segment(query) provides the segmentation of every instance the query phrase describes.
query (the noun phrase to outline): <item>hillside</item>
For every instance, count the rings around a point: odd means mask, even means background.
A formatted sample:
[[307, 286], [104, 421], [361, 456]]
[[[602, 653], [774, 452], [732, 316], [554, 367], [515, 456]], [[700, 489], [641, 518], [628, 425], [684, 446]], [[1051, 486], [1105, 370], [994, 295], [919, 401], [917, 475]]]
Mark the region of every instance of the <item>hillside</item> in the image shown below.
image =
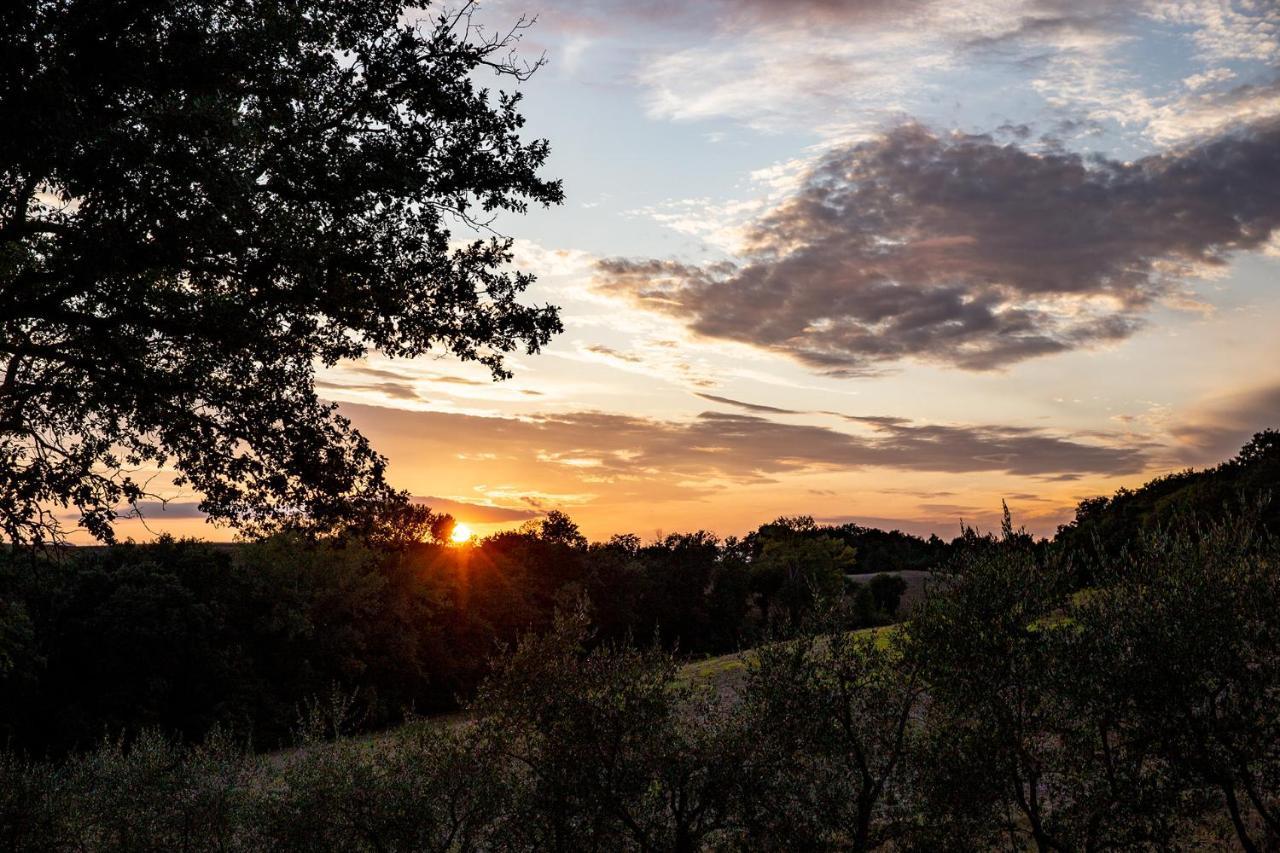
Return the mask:
[[1193, 517], [1200, 523], [1242, 510], [1258, 512], [1263, 526], [1273, 535], [1280, 534], [1280, 501], [1273, 499], [1280, 488], [1280, 431], [1269, 429], [1259, 433], [1233, 458], [1213, 467], [1200, 470], [1189, 469], [1153, 479], [1137, 489], [1120, 489], [1111, 497], [1101, 496], [1082, 501], [1076, 508], [1075, 518], [1056, 532], [1054, 544], [1070, 553], [1093, 555], [1099, 546], [1104, 555], [1115, 556], [1132, 545], [1141, 534], [1168, 525], [1182, 523]]

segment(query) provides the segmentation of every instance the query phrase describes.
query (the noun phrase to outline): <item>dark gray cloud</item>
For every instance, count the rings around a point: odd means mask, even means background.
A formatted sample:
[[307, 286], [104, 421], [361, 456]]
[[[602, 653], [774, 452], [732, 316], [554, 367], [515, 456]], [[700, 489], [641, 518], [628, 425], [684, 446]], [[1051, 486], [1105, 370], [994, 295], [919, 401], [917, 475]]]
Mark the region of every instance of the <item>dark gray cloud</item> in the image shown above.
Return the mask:
[[133, 508], [124, 508], [120, 510], [122, 516], [139, 517], [147, 520], [205, 519], [207, 517], [199, 508], [199, 503], [192, 501], [172, 501], [143, 501], [138, 504], [135, 512]]
[[1064, 473], [1055, 475], [1043, 475], [1035, 478], [1043, 482], [1073, 482], [1083, 479], [1083, 475], [1079, 473]]
[[408, 374], [391, 370], [363, 365], [344, 365], [345, 370], [368, 378], [403, 384], [419, 380], [426, 380], [448, 384], [457, 384], [473, 386], [484, 386], [492, 383], [487, 380], [480, 380], [432, 372]]
[[735, 407], [751, 412], [781, 414], [806, 414], [803, 412], [760, 404], [755, 404], [715, 395], [704, 393], [695, 393], [695, 396], [705, 400]]
[[415, 503], [427, 506], [433, 511], [439, 513], [446, 513], [466, 522], [477, 523], [498, 523], [528, 520], [539, 517], [545, 513], [534, 509], [516, 508], [488, 505], [431, 496], [416, 496], [411, 500]]
[[871, 372], [908, 356], [975, 370], [993, 370], [1016, 361], [1125, 339], [1140, 327], [1153, 303], [1178, 291], [1197, 266], [1226, 264], [1232, 252], [1261, 248], [1280, 225], [1280, 121], [1242, 128], [1204, 143], [1128, 163], [1055, 151], [1035, 153], [982, 136], [938, 135], [919, 125], [901, 126], [878, 139], [834, 150], [808, 171], [798, 192], [752, 225], [741, 262], [696, 266], [673, 261], [613, 259], [599, 263], [596, 288], [681, 319], [699, 334], [747, 343], [789, 355], [818, 370], [839, 375]]
[[450, 448], [464, 443], [510, 458], [573, 466], [596, 477], [620, 476], [661, 481], [715, 477], [751, 482], [789, 471], [874, 467], [946, 473], [1001, 472], [1023, 475], [1054, 475], [1063, 473], [1128, 474], [1145, 469], [1145, 451], [1085, 442], [1028, 428], [992, 425], [962, 426], [923, 424], [896, 418], [862, 419], [867, 430], [857, 434], [815, 425], [779, 423], [753, 415], [706, 412], [689, 421], [672, 421], [597, 412], [550, 414], [520, 419], [406, 411], [344, 404], [343, 409], [377, 445], [392, 453], [398, 437], [424, 452], [428, 441]]

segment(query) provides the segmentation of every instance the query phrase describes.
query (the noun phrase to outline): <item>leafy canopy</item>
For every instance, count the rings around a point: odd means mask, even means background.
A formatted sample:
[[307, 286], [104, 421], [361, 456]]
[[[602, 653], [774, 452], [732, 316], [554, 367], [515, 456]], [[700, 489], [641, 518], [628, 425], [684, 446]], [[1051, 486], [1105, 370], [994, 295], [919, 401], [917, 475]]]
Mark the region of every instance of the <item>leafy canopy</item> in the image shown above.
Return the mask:
[[478, 82], [490, 73], [517, 84], [536, 69], [513, 55], [525, 21], [494, 35], [472, 22], [472, 7], [412, 23], [399, 0], [18, 0], [0, 7], [0, 228], [0, 534], [14, 542], [43, 542], [60, 535], [59, 515], [71, 508], [91, 534], [109, 541], [117, 513], [147, 495], [145, 472], [168, 465], [203, 496], [202, 511], [254, 533], [303, 518], [321, 528], [339, 525], [398, 498], [383, 481], [384, 460], [315, 391], [314, 368], [378, 351], [400, 358], [442, 350], [506, 376], [502, 354], [518, 349], [534, 353], [561, 328], [556, 309], [517, 301], [533, 277], [510, 269], [512, 243], [486, 230], [498, 214], [561, 202], [561, 184], [538, 176], [549, 152], [546, 141], [521, 141], [520, 94], [491, 92]]

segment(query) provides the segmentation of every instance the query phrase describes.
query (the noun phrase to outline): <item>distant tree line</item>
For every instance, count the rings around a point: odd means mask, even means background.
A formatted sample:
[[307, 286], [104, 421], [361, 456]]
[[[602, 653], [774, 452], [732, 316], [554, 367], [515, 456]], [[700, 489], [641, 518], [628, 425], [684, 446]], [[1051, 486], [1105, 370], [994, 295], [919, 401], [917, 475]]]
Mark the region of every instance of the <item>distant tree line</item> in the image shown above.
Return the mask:
[[[674, 534], [647, 543], [630, 534], [591, 544], [562, 512], [464, 548], [446, 546], [448, 519], [410, 509], [377, 527], [325, 539], [290, 533], [232, 547], [183, 541], [69, 550], [59, 558], [17, 548], [0, 553], [0, 743], [40, 757], [92, 747], [105, 736], [132, 736], [149, 726], [193, 743], [217, 726], [229, 727], [265, 750], [287, 742], [303, 703], [334, 688], [357, 696], [359, 726], [372, 729], [394, 724], [407, 714], [450, 710], [473, 695], [499, 645], [550, 629], [556, 608], [583, 598], [589, 603], [595, 644], [659, 646], [683, 659], [732, 652], [782, 634], [812, 616], [815, 601], [841, 601], [849, 626], [870, 626], [899, 620], [905, 584], [894, 572], [917, 569], [941, 571], [997, 545], [970, 529], [950, 542], [852, 525], [823, 526], [806, 517], [778, 519], [741, 538], [720, 540], [708, 533]], [[1139, 489], [1084, 502], [1051, 543], [1007, 529], [1036, 560], [1070, 566], [1073, 588], [1095, 584], [1099, 572], [1151, 531], [1197, 519], [1213, 521], [1242, 506], [1255, 514], [1263, 531], [1277, 532], [1275, 504], [1262, 502], [1270, 485], [1280, 482], [1280, 436], [1262, 432], [1231, 461], [1212, 469], [1158, 479]]]

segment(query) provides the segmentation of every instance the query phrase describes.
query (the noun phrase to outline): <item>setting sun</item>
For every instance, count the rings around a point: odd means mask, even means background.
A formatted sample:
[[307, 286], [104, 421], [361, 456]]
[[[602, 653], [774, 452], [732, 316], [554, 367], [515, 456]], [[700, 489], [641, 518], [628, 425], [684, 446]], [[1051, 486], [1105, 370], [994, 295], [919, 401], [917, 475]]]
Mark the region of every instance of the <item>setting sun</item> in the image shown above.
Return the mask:
[[458, 522], [454, 527], [450, 535], [451, 541], [456, 544], [461, 544], [467, 542], [473, 538], [474, 534], [470, 527], [464, 523]]

